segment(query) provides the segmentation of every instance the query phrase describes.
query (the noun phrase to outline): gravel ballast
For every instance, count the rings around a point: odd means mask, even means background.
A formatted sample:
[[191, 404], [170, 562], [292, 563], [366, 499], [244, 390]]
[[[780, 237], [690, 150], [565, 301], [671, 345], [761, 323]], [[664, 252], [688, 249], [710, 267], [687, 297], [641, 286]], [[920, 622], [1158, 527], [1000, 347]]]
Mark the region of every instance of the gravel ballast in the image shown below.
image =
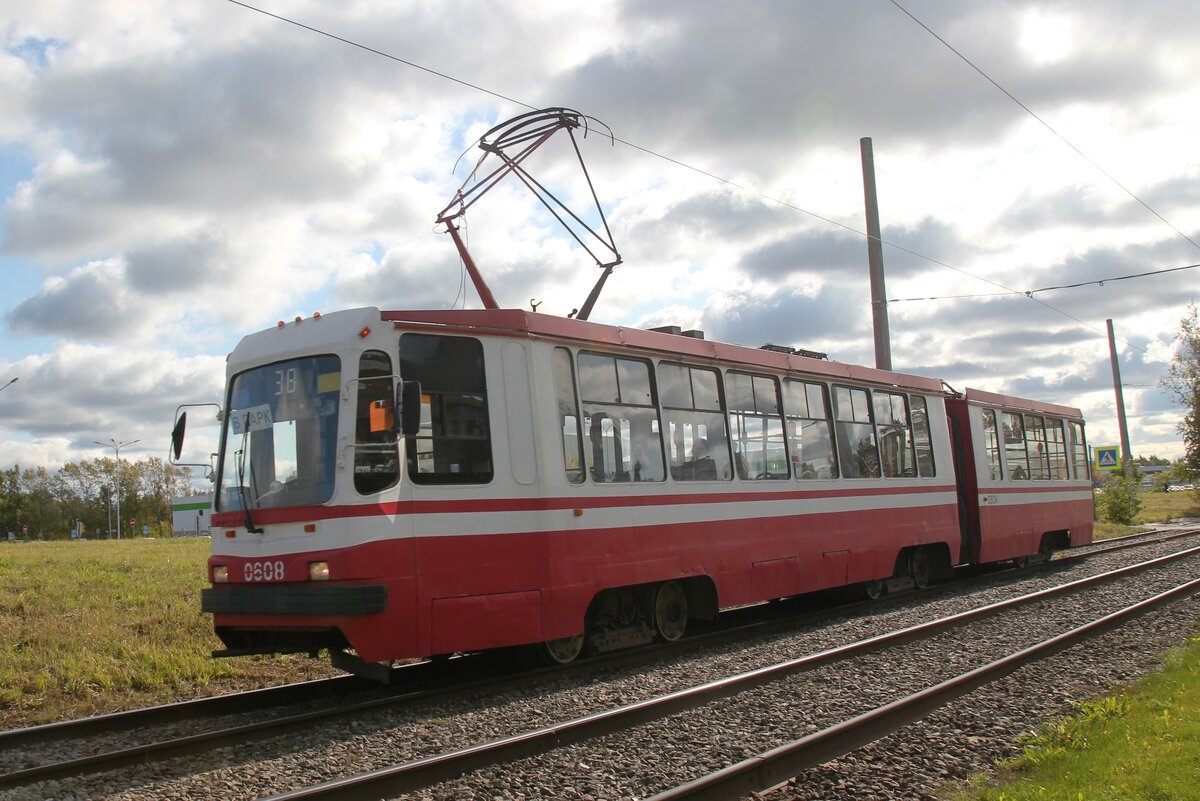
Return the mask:
[[[667, 655], [660, 664], [573, 679], [540, 680], [521, 691], [472, 698], [401, 714], [375, 713], [310, 732], [224, 749], [212, 754], [2, 792], [0, 799], [223, 799], [256, 798], [520, 732], [802, 655], [1179, 550], [1182, 542], [1102, 555], [1083, 563], [1011, 579], [942, 588], [873, 611], [834, 612], [819, 626], [686, 656]], [[639, 799], [901, 696], [1197, 575], [1200, 558], [1195, 558], [1029, 610], [977, 623], [964, 630], [818, 669], [663, 720], [504, 766], [492, 768], [413, 794], [417, 798], [548, 798]], [[1016, 754], [1014, 739], [1077, 699], [1093, 696], [1156, 668], [1162, 651], [1194, 632], [1198, 603], [1192, 598], [1134, 621], [1094, 641], [1077, 646], [979, 690], [879, 742], [801, 775], [769, 796], [781, 799], [926, 799], [940, 783], [988, 768], [996, 758]]]

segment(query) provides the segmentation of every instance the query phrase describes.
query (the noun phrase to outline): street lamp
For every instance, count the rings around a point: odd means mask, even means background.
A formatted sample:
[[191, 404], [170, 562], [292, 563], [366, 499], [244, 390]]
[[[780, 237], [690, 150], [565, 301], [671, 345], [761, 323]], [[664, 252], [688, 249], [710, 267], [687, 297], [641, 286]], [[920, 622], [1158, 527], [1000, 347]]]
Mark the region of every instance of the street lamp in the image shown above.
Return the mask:
[[17, 377], [12, 378], [12, 379], [2, 386], [0, 386], [0, 391], [1, 391], [14, 383], [20, 379]]
[[122, 447], [140, 442], [140, 439], [126, 442], [118, 442], [113, 438], [107, 443], [94, 441], [94, 443], [103, 447], [113, 447], [116, 460], [116, 499], [117, 527], [118, 539], [121, 539], [122, 520], [120, 510], [120, 479], [121, 465], [119, 457], [119, 452]]

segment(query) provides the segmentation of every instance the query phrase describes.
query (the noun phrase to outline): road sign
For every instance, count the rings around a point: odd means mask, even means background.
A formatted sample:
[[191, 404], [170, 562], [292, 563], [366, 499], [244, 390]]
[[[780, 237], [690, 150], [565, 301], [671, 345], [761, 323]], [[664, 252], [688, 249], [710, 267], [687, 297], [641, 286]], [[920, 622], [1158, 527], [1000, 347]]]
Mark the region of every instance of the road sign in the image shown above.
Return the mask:
[[1119, 446], [1097, 446], [1093, 448], [1094, 454], [1094, 469], [1098, 471], [1115, 472], [1120, 470]]

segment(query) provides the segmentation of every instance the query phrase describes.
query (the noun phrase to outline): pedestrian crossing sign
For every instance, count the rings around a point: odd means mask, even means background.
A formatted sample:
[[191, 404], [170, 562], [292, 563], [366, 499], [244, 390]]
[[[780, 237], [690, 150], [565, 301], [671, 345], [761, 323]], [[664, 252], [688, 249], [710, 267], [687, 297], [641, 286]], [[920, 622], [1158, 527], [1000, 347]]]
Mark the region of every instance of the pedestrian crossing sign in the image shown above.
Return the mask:
[[1094, 466], [1096, 471], [1109, 471], [1111, 472], [1120, 470], [1119, 448], [1116, 446], [1098, 446], [1093, 448], [1094, 452]]

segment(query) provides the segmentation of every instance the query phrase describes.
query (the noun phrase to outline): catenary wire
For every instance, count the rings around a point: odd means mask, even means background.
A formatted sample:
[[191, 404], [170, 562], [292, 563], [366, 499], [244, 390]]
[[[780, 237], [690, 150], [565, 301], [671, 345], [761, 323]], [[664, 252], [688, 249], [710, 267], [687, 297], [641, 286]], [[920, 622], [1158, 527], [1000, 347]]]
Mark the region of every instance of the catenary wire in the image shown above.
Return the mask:
[[889, 0], [892, 4], [932, 36], [1022, 109], [1030, 116], [1129, 196], [1195, 248], [1200, 249], [1200, 245], [1188, 236], [1092, 159], [973, 62], [909, 11], [896, 0]]
[[[1200, 264], [1193, 264], [1183, 266], [1143, 272], [1135, 274], [1125, 275], [1063, 285], [1044, 287], [1025, 291], [1021, 294], [1031, 298], [1034, 293], [1077, 288], [1093, 285], [1102, 286], [1106, 283], [1158, 275], [1192, 269], [1200, 268]], [[998, 293], [980, 293], [953, 295], [888, 299], [888, 303], [894, 303], [918, 301], [931, 301], [970, 298], [1005, 296], [1013, 294], [1007, 291]]]
[[[1004, 290], [1003, 294], [1025, 297], [1054, 312], [1098, 333], [1105, 333], [1097, 327], [1035, 297], [1030, 293], [1022, 292], [988, 278], [978, 275], [884, 239], [871, 236], [867, 233], [763, 192], [741, 184], [690, 164], [621, 138], [613, 136], [613, 140], [638, 151], [717, 181], [728, 186], [778, 205], [804, 214], [867, 239], [876, 239], [882, 244], [926, 261]], [[396, 62], [530, 110], [536, 110], [535, 106], [478, 85], [332, 33], [268, 11], [240, 0], [226, 0], [230, 3], [338, 42]], [[891, 0], [900, 9], [956, 53], [954, 49], [898, 4]], [[989, 80], [988, 76], [959, 54], [961, 58], [973, 67]], [[993, 82], [1002, 91], [1024, 108], [1022, 104], [1001, 87]], [[1139, 350], [1143, 349], [1122, 340], [1124, 344]], [[1163, 222], [1179, 232], [1164, 219]], [[1154, 210], [1146, 206], [1153, 213], [1161, 218]], [[1062, 137], [1046, 125], [1057, 136]]]

